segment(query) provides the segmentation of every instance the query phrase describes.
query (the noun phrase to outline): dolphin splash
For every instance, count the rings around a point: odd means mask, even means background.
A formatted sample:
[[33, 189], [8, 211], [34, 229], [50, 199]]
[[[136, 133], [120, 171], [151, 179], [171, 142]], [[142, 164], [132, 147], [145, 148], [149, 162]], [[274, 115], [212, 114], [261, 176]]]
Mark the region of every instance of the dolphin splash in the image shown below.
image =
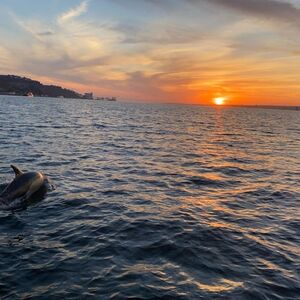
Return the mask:
[[48, 178], [43, 174], [39, 172], [22, 172], [20, 169], [13, 165], [11, 166], [15, 173], [15, 177], [13, 181], [0, 193], [0, 207], [3, 209], [17, 209], [26, 207], [29, 204], [30, 200], [37, 200], [35, 196], [40, 199], [44, 197], [46, 193], [49, 189], [54, 189], [54, 186], [50, 182]]

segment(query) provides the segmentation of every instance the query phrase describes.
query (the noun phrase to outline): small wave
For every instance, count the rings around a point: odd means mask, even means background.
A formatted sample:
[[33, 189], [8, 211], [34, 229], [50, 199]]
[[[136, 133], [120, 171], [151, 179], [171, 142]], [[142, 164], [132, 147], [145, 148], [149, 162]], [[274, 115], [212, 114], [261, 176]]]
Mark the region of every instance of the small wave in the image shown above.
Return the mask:
[[238, 185], [240, 182], [237, 180], [227, 180], [213, 179], [205, 177], [199, 176], [192, 176], [194, 177], [189, 177], [187, 181], [184, 181], [185, 184], [193, 184], [197, 186], [209, 187], [216, 188], [224, 188], [228, 186]]
[[105, 190], [102, 192], [104, 195], [108, 195], [112, 196], [117, 195], [115, 196], [120, 195], [130, 195], [130, 193], [125, 190], [121, 189], [113, 189], [115, 190], [108, 189], [110, 190]]
[[109, 127], [108, 126], [104, 124], [93, 124], [94, 127], [98, 129], [101, 129]]
[[222, 167], [213, 167], [212, 170], [216, 172], [220, 172], [224, 174], [224, 175], [231, 176], [242, 176], [242, 175], [251, 173], [252, 171], [248, 169], [236, 167], [230, 166], [224, 166]]

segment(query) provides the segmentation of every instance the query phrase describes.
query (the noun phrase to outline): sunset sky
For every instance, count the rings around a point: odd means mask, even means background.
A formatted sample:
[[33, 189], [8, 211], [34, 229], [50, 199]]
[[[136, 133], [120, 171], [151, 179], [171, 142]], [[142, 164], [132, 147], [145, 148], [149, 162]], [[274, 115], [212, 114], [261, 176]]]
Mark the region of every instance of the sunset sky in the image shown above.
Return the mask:
[[29, 77], [45, 83], [57, 84], [82, 92], [92, 91], [99, 96], [114, 96], [126, 100], [210, 104], [214, 98], [222, 98], [225, 104], [245, 104], [300, 105], [300, 0], [125, 0], [25, 0], [0, 0], [0, 74], [14, 74]]

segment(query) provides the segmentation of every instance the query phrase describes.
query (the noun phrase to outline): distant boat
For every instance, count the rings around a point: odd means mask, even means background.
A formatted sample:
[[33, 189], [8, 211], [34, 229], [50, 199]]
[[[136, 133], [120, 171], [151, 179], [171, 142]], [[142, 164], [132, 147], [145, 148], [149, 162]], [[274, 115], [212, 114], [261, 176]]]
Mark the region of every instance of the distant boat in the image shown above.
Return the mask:
[[34, 97], [33, 93], [31, 92], [27, 92], [29, 93], [25, 94], [25, 96], [30, 97]]
[[105, 101], [117, 101], [116, 97], [97, 97], [96, 100]]

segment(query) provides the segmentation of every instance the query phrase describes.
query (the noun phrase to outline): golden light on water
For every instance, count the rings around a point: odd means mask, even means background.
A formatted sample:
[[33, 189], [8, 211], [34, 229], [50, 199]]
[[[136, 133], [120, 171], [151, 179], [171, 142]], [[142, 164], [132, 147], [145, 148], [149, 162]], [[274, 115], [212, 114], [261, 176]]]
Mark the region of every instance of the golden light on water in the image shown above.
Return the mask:
[[224, 105], [225, 103], [226, 97], [217, 97], [213, 99], [215, 105]]

